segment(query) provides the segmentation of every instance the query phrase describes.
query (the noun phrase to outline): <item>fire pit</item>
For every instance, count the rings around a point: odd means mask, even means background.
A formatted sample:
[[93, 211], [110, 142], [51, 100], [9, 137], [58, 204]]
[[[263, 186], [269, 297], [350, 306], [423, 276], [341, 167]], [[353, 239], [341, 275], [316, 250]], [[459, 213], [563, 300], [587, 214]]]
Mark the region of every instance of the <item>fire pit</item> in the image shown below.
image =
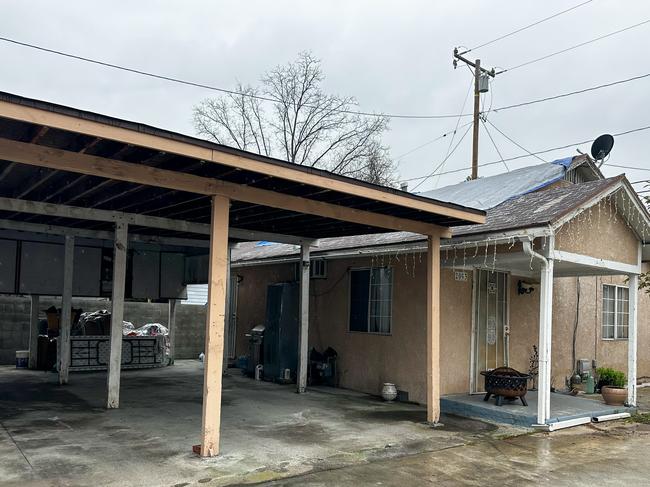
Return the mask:
[[490, 371], [482, 371], [481, 373], [485, 378], [485, 386], [486, 394], [483, 401], [488, 401], [492, 395], [495, 396], [497, 406], [502, 406], [504, 398], [511, 401], [519, 398], [524, 406], [528, 406], [525, 396], [527, 392], [527, 383], [530, 376], [508, 367], [500, 367]]

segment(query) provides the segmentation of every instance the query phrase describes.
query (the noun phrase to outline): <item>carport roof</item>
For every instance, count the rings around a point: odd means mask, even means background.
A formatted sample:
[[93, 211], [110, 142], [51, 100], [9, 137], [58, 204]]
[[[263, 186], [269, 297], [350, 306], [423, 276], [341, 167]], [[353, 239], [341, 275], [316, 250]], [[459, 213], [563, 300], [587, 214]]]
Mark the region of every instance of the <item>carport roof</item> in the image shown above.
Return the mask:
[[[206, 224], [210, 222], [211, 195], [227, 191], [232, 202], [230, 212], [231, 228], [312, 238], [378, 233], [391, 229], [407, 230], [457, 226], [484, 222], [484, 211], [465, 207], [363, 182], [328, 172], [254, 154], [154, 127], [68, 107], [0, 92], [0, 174], [0, 197], [130, 213]], [[113, 224], [79, 219], [1, 211], [0, 219], [107, 231]], [[187, 232], [132, 225], [131, 230], [146, 235], [188, 237]], [[151, 184], [144, 184], [133, 175], [138, 171], [150, 175]], [[366, 224], [361, 217], [369, 214], [381, 216]], [[312, 211], [325, 206], [332, 217]], [[357, 213], [356, 221], [337, 215]], [[305, 206], [287, 208], [289, 200]], [[199, 185], [201, 190], [189, 191], [190, 183]], [[257, 194], [265, 197], [258, 201]]]

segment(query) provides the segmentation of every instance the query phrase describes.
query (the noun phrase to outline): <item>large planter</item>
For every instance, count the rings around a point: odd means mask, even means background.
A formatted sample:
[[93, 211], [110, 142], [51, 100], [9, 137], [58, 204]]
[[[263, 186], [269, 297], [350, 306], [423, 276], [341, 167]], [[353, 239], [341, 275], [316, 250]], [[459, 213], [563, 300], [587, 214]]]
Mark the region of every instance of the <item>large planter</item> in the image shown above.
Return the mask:
[[601, 393], [605, 403], [609, 405], [620, 406], [624, 405], [627, 399], [627, 387], [602, 386]]

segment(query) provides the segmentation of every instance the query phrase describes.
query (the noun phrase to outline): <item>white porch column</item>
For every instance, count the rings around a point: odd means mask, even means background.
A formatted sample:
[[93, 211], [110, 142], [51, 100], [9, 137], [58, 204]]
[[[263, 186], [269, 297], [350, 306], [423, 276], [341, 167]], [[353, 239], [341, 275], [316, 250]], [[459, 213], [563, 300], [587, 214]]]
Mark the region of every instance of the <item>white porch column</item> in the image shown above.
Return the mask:
[[427, 262], [427, 336], [427, 358], [426, 362], [427, 384], [426, 397], [427, 401], [427, 421], [433, 424], [438, 423], [440, 418], [440, 290], [440, 235], [428, 235]]
[[119, 408], [120, 377], [121, 371], [124, 301], [126, 270], [128, 230], [128, 224], [119, 222], [115, 226], [115, 231], [113, 265], [112, 301], [110, 339], [110, 353], [107, 382], [107, 409]]
[[628, 340], [628, 382], [627, 386], [628, 394], [627, 402], [628, 406], [636, 406], [637, 402], [637, 328], [638, 314], [637, 310], [638, 300], [638, 274], [631, 274], [629, 277], [629, 317]]
[[203, 401], [201, 439], [201, 456], [215, 456], [219, 454], [222, 382], [227, 272], [229, 211], [230, 202], [229, 198], [218, 195], [212, 198], [212, 212], [210, 238], [208, 293], [208, 302], [206, 324]]
[[70, 342], [71, 328], [72, 285], [73, 273], [74, 245], [74, 236], [65, 236], [63, 286], [61, 313], [60, 318], [58, 344], [59, 358], [58, 368], [60, 384], [68, 384], [69, 372], [71, 348]]
[[175, 341], [176, 319], [176, 309], [178, 301], [177, 299], [168, 299], [168, 327], [169, 349], [169, 358], [168, 365], [174, 365], [175, 349]]
[[538, 351], [539, 357], [538, 380], [538, 402], [537, 423], [541, 425], [546, 423], [550, 416], [551, 359], [552, 351], [552, 314], [553, 292], [553, 273], [554, 263], [553, 259], [548, 259], [542, 264], [540, 286], [540, 306], [539, 329], [539, 340]]
[[299, 324], [298, 376], [297, 385], [297, 392], [302, 393], [306, 392], [308, 368], [308, 356], [309, 352], [308, 347], [309, 315], [309, 297], [310, 275], [310, 247], [309, 243], [302, 243], [301, 248], [300, 273]]
[[37, 369], [37, 364], [38, 340], [39, 309], [39, 295], [30, 295], [30, 330], [29, 353], [29, 369]]

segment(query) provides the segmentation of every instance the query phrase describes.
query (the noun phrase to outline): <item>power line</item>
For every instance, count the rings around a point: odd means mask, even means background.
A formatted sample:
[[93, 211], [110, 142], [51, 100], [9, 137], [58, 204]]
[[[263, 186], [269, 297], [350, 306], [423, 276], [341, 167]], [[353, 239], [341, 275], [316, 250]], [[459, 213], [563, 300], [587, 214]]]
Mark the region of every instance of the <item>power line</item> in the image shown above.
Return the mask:
[[487, 120], [487, 124], [488, 123], [504, 137], [518, 147], [526, 152], [530, 155], [535, 157], [541, 161], [544, 162], [548, 162], [535, 154], [530, 152], [529, 150], [522, 146], [510, 137], [503, 132], [497, 127], [489, 120]]
[[488, 129], [488, 128], [485, 121], [481, 117], [481, 123], [482, 121], [485, 130], [496, 151], [505, 167], [508, 173], [510, 170], [501, 153], [497, 146], [497, 145]]
[[607, 162], [603, 164], [603, 166], [607, 166], [619, 168], [634, 170], [646, 171], [650, 171], [650, 168], [634, 167], [635, 166], [621, 165]]
[[412, 149], [406, 152], [401, 154], [397, 157], [396, 157], [395, 161], [398, 162], [406, 156], [437, 141], [442, 139], [446, 137], [451, 134], [455, 134], [459, 128], [463, 128], [467, 126], [472, 124], [474, 122], [469, 122], [464, 124], [459, 127], [458, 126], [454, 129], [447, 132]]
[[[450, 152], [451, 148], [456, 136], [456, 131], [452, 136], [446, 151], [445, 155], [441, 164], [438, 168], [438, 170], [444, 168], [446, 162], [449, 157]], [[472, 72], [472, 78], [470, 78], [470, 81], [460, 112], [462, 114], [466, 104], [468, 98], [474, 84], [474, 77]], [[461, 118], [460, 114], [456, 122], [456, 128], [458, 128]], [[435, 187], [439, 182], [439, 177], [434, 184]], [[469, 69], [469, 66], [465, 66]], [[474, 122], [472, 120], [472, 125]]]
[[[33, 44], [28, 43], [5, 37], [0, 37], [1, 41], [77, 60], [148, 77], [175, 83], [233, 95], [242, 96], [267, 102], [278, 103], [278, 99], [235, 90], [227, 89], [155, 73], [86, 57]], [[440, 119], [455, 118], [459, 116], [458, 114], [426, 115], [399, 114], [383, 113], [376, 113], [357, 110], [339, 109], [332, 109], [333, 112], [350, 114], [373, 117], [383, 117], [395, 119]], [[309, 108], [316, 108], [309, 105], [303, 105]]]
[[[414, 190], [416, 189], [429, 179], [431, 177], [435, 175], [437, 170], [445, 164], [447, 160], [451, 157], [462, 142], [465, 137], [470, 130], [471, 126], [469, 126], [457, 143], [451, 151], [435, 169], [428, 175], [422, 178], [416, 178], [419, 179], [423, 179], [412, 189]], [[405, 181], [409, 181], [414, 179], [403, 180]], [[443, 172], [439, 174], [444, 174]]]
[[[227, 89], [149, 72], [139, 69], [127, 67], [39, 46], [0, 36], [1, 41], [65, 57], [135, 74], [184, 85], [196, 87], [228, 94], [247, 97], [273, 103], [278, 103], [277, 99], [240, 91]], [[650, 73], [645, 74], [596, 86], [561, 94], [496, 108], [491, 111], [497, 112], [557, 99], [596, 90], [645, 78], [650, 77]], [[446, 119], [473, 116], [469, 113], [451, 114], [413, 114], [377, 113], [353, 110], [333, 110], [339, 112], [374, 117], [383, 117], [397, 119], [413, 119], [417, 120]]]
[[516, 30], [474, 47], [467, 50], [460, 54], [465, 54], [474, 50], [487, 46], [528, 29], [535, 26], [569, 12], [587, 4], [592, 2], [594, 0], [589, 0], [584, 2], [552, 15], [548, 17], [539, 20]]
[[[525, 158], [558, 150], [569, 148], [588, 143], [593, 141], [594, 139], [587, 140], [550, 148], [504, 159], [505, 160], [492, 161], [487, 163], [479, 164], [479, 167], [484, 167], [502, 163], [504, 161], [508, 162]], [[612, 135], [616, 137], [625, 135], [650, 129], [650, 125], [645, 126], [618, 133]], [[438, 174], [439, 175], [444, 175], [458, 173], [471, 169], [471, 165], [470, 167], [465, 167], [458, 169], [446, 171]], [[427, 175], [425, 176], [420, 176], [401, 180], [405, 182], [427, 179], [432, 175]]]
[[[492, 109], [492, 111], [497, 112], [544, 102], [593, 91], [617, 85], [650, 77], [650, 73], [644, 74], [595, 86], [578, 90], [542, 98], [496, 108]], [[465, 114], [462, 116], [468, 116], [471, 114]]]
[[522, 67], [553, 57], [601, 40], [615, 35], [649, 23], [650, 23], [650, 18], [641, 22], [598, 37], [572, 46], [535, 59], [530, 60], [510, 68], [505, 69], [497, 73], [498, 74], [509, 72]]

